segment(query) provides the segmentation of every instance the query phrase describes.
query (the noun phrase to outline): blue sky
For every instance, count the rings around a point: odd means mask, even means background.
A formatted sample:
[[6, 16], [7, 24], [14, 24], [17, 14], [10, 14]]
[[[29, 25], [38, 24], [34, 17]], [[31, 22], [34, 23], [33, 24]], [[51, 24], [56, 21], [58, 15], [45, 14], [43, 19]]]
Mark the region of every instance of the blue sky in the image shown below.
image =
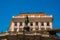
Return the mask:
[[30, 12], [44, 12], [44, 13], [49, 15], [53, 15], [53, 28], [60, 28], [60, 0], [0, 0], [0, 32], [6, 32], [7, 31], [10, 24], [10, 19], [11, 21], [12, 16], [15, 16], [21, 13]]

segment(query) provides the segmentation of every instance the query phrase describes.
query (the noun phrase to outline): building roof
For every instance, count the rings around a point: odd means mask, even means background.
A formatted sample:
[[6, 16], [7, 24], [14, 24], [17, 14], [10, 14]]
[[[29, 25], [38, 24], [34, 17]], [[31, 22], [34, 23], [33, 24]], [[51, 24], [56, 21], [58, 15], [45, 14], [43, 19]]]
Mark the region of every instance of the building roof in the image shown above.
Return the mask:
[[30, 16], [46, 16], [46, 14], [42, 12], [38, 12], [40, 13], [37, 12], [35, 13], [22, 13], [17, 16], [27, 16], [25, 15]]

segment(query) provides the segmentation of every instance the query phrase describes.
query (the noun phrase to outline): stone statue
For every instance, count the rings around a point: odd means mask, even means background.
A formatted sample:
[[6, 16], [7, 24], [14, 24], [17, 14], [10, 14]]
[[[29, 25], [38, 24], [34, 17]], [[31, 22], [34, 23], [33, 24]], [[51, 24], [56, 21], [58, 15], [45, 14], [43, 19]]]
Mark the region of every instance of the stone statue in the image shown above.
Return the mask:
[[24, 30], [29, 31], [30, 29], [28, 25], [29, 22], [28, 17], [27, 15], [25, 18], [25, 25]]
[[27, 26], [29, 22], [28, 17], [26, 14], [25, 21], [25, 25]]

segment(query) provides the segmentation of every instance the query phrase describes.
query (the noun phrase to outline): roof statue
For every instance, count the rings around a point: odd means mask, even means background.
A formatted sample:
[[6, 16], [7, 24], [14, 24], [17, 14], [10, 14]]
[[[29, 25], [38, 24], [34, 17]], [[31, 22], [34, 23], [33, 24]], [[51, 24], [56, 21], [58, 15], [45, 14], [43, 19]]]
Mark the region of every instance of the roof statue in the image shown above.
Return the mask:
[[29, 22], [28, 17], [26, 14], [25, 21], [25, 25], [27, 26]]
[[30, 27], [29, 29], [28, 22], [29, 24], [28, 16], [26, 14], [25, 21], [25, 25], [24, 30], [29, 31]]

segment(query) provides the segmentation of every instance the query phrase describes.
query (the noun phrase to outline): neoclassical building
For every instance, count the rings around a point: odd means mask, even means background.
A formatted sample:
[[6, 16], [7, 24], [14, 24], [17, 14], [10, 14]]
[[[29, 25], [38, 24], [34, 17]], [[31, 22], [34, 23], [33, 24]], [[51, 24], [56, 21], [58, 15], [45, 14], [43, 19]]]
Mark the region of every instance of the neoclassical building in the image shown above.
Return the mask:
[[36, 13], [32, 14], [34, 13], [28, 13], [30, 14], [26, 13], [28, 14], [21, 13], [23, 14], [20, 14], [16, 16], [12, 16], [12, 18], [9, 28], [8, 32], [9, 31], [14, 32], [18, 32], [23, 31], [23, 29], [25, 26], [25, 21], [24, 23], [26, 15], [28, 16], [28, 20], [29, 20], [28, 26], [29, 26], [31, 31], [40, 30], [47, 30], [52, 29], [52, 20], [53, 22], [52, 18], [53, 19], [52, 15], [47, 15], [43, 13]]
[[[56, 33], [59, 32], [60, 32], [60, 29], [56, 29], [56, 30], [52, 28], [52, 23], [53, 19], [52, 15], [46, 15], [45, 13], [39, 12], [40, 13], [36, 12], [38, 13], [20, 13], [20, 14], [16, 16], [12, 16], [12, 17], [8, 30], [8, 32], [2, 33], [0, 33], [0, 40], [58, 40], [56, 36]], [[25, 30], [29, 29], [29, 31], [27, 31]]]

